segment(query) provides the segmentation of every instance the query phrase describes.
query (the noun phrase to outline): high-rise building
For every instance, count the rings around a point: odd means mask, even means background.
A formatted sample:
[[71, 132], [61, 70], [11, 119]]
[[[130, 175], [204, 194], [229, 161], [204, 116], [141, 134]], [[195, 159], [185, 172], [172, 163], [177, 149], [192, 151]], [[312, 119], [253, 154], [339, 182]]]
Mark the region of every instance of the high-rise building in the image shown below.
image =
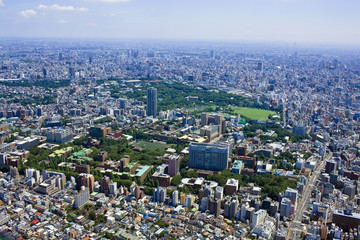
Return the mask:
[[325, 172], [330, 174], [331, 173], [337, 169], [337, 162], [334, 160], [328, 160], [326, 163], [325, 168]]
[[8, 165], [8, 159], [10, 159], [10, 155], [9, 155], [5, 153], [0, 153], [0, 166]]
[[155, 119], [157, 116], [157, 89], [155, 88], [148, 88], [147, 91], [147, 116], [153, 116]]
[[108, 176], [104, 176], [102, 180], [101, 179], [100, 189], [101, 193], [105, 193], [105, 195], [109, 195], [110, 193], [110, 187], [111, 181], [109, 177]]
[[222, 200], [223, 196], [223, 187], [219, 186], [218, 185], [215, 189], [215, 199], [219, 199]]
[[189, 148], [189, 167], [191, 168], [207, 170], [218, 171], [222, 171], [228, 167], [228, 161], [231, 149], [230, 145], [226, 144], [221, 144], [199, 143], [190, 143]]
[[75, 172], [82, 173], [84, 173], [89, 174], [90, 172], [90, 166], [86, 164], [78, 164], [80, 165], [76, 165], [75, 168]]
[[204, 212], [209, 209], [209, 201], [208, 197], [204, 197], [201, 199], [201, 203], [200, 208], [202, 212]]
[[180, 157], [177, 155], [173, 155], [171, 156], [170, 157], [168, 161], [168, 175], [169, 173], [170, 177], [172, 177], [178, 174], [179, 172], [180, 161]]
[[213, 198], [209, 200], [209, 209], [210, 213], [215, 215], [216, 217], [220, 214], [221, 208], [221, 200], [218, 199], [216, 200]]
[[126, 109], [126, 108], [128, 105], [128, 99], [124, 98], [120, 98], [119, 101], [119, 105], [120, 109]]
[[282, 198], [280, 205], [280, 216], [283, 217], [289, 217], [291, 213], [291, 200], [287, 198]]
[[202, 113], [201, 116], [201, 127], [203, 127], [208, 124], [208, 113]]
[[87, 188], [83, 187], [79, 192], [79, 193], [75, 195], [74, 200], [74, 207], [76, 208], [80, 208], [84, 205], [89, 201], [90, 194], [89, 192], [89, 188]]
[[157, 187], [159, 188], [153, 189], [153, 201], [156, 202], [165, 202], [167, 195], [167, 193], [166, 188], [161, 187]]
[[75, 78], [75, 68], [73, 67], [71, 67], [70, 66], [69, 71], [70, 78]]
[[98, 126], [94, 126], [90, 128], [89, 132], [90, 136], [98, 139], [100, 138], [104, 138], [107, 134], [111, 133], [111, 128], [109, 127]]
[[138, 186], [134, 181], [130, 187], [130, 190], [131, 194], [135, 196], [136, 200], [138, 200], [140, 198], [141, 190], [139, 186]]
[[216, 51], [212, 50], [210, 52], [210, 58], [214, 59], [215, 57], [215, 52]]
[[172, 194], [172, 205], [175, 206], [179, 204], [179, 193], [176, 189]]
[[191, 209], [192, 205], [193, 205], [195, 200], [195, 196], [194, 196], [190, 194], [186, 196], [185, 207], [188, 207], [186, 208]]
[[290, 199], [291, 203], [294, 208], [295, 210], [297, 205], [298, 191], [295, 189], [293, 189], [288, 187], [285, 192], [284, 197]]
[[11, 218], [10, 215], [11, 214], [8, 214], [5, 207], [1, 209], [0, 210], [0, 225], [3, 225], [9, 222]]
[[38, 107], [36, 111], [36, 115], [38, 116], [42, 116], [42, 108], [40, 107]]
[[261, 209], [257, 211], [253, 214], [252, 220], [250, 226], [252, 228], [253, 228], [258, 225], [261, 224], [263, 224], [265, 221], [265, 217], [266, 219], [267, 214], [266, 210], [262, 209]]
[[19, 176], [18, 168], [16, 167], [10, 167], [10, 177], [14, 179], [18, 178]]
[[238, 190], [239, 185], [239, 181], [236, 179], [231, 179], [233, 178], [229, 179], [228, 179], [225, 186], [225, 193], [226, 195], [230, 195], [230, 196], [237, 192]]
[[56, 130], [50, 130], [47, 134], [47, 142], [63, 143], [66, 143], [72, 140], [73, 136], [73, 134], [71, 130], [67, 129], [58, 129]]
[[118, 192], [117, 183], [118, 182], [115, 182], [111, 181], [110, 186], [109, 194], [113, 196], [116, 196]]
[[224, 205], [224, 209], [223, 216], [227, 218], [230, 218], [230, 209], [231, 201], [229, 200], [227, 201], [226, 201]]
[[80, 190], [82, 186], [89, 188], [90, 192], [93, 192], [94, 190], [94, 184], [95, 180], [93, 175], [92, 174], [80, 173], [76, 180], [77, 184], [77, 189]]
[[228, 217], [233, 218], [235, 218], [238, 210], [238, 204], [239, 206], [238, 200], [234, 199], [231, 201], [230, 210], [230, 216]]

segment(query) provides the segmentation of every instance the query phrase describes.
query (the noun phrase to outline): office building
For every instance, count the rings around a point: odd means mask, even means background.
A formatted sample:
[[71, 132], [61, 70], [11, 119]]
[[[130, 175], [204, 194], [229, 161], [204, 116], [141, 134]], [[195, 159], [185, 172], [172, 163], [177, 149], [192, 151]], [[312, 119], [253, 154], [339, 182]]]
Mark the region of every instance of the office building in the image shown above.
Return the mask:
[[228, 161], [231, 149], [230, 145], [226, 144], [220, 144], [198, 143], [190, 143], [189, 148], [189, 167], [191, 168], [207, 170], [218, 171], [222, 171], [228, 167]]
[[89, 192], [89, 188], [82, 187], [82, 188], [79, 192], [79, 193], [75, 195], [74, 200], [74, 208], [80, 208], [84, 205], [89, 201], [90, 194]]
[[11, 219], [10, 215], [7, 212], [5, 207], [1, 209], [0, 212], [0, 224], [1, 226], [8, 223]]
[[229, 217], [232, 218], [236, 218], [236, 213], [237, 215], [239, 203], [237, 199], [233, 199], [231, 202], [230, 207], [230, 213]]
[[232, 171], [233, 173], [240, 174], [243, 168], [243, 164], [241, 160], [236, 159], [233, 164], [231, 172]]
[[58, 129], [56, 130], [50, 130], [47, 134], [47, 142], [51, 142], [60, 143], [58, 144], [66, 143], [72, 140], [73, 138], [73, 134], [71, 130], [67, 129]]
[[57, 192], [62, 189], [63, 189], [62, 184], [62, 180], [60, 176], [58, 175], [54, 175], [43, 181], [36, 189], [35, 187], [35, 191], [42, 194], [51, 195]]
[[303, 125], [297, 125], [293, 127], [293, 133], [297, 135], [305, 136], [306, 132], [306, 131]]
[[350, 206], [349, 209], [343, 210], [334, 210], [332, 218], [332, 222], [336, 224], [338, 226], [342, 228], [346, 231], [347, 231], [351, 228], [357, 228], [360, 224], [360, 214], [356, 213], [351, 211]]
[[60, 187], [62, 190], [65, 186], [66, 182], [66, 175], [63, 173], [56, 172], [44, 170], [43, 169], [41, 173], [42, 175], [43, 181], [44, 181], [54, 176], [59, 176], [60, 186]]
[[117, 182], [115, 182], [111, 181], [110, 183], [110, 187], [109, 194], [113, 196], [116, 196], [118, 193]]
[[325, 171], [325, 172], [330, 174], [331, 173], [337, 169], [337, 162], [334, 160], [328, 160], [327, 162], [326, 160]]
[[253, 214], [252, 219], [250, 226], [252, 228], [253, 228], [258, 225], [261, 224], [263, 224], [265, 222], [265, 218], [267, 215], [267, 214], [266, 210], [261, 209], [257, 211]]
[[235, 179], [231, 179], [233, 178], [229, 179], [228, 179], [225, 186], [225, 195], [230, 195], [230, 196], [237, 192], [239, 187], [239, 181]]
[[157, 89], [155, 88], [148, 88], [147, 93], [147, 116], [153, 116], [155, 119], [157, 116]]
[[10, 155], [5, 153], [0, 153], [0, 166], [8, 165], [8, 160], [10, 157]]
[[40, 144], [40, 138], [35, 136], [30, 136], [32, 137], [27, 137], [22, 140], [17, 142], [16, 145], [17, 148], [19, 149], [23, 149], [28, 150]]
[[297, 206], [298, 191], [294, 189], [288, 187], [285, 192], [284, 197], [290, 199], [291, 203], [295, 210]]
[[90, 136], [96, 138], [96, 139], [103, 138], [108, 134], [111, 133], [111, 128], [109, 127], [94, 126], [92, 127], [91, 127], [89, 132]]
[[280, 216], [283, 217], [289, 217], [291, 214], [291, 200], [287, 198], [282, 198], [280, 205]]
[[221, 201], [222, 200], [218, 199], [211, 198], [209, 201], [209, 209], [210, 213], [215, 215], [216, 217], [220, 214], [221, 208]]
[[209, 209], [209, 201], [208, 197], [203, 197], [200, 202], [200, 208], [202, 212], [204, 212]]
[[13, 179], [15, 179], [19, 178], [19, 174], [18, 169], [17, 167], [10, 167], [10, 177]]
[[90, 166], [86, 164], [82, 164], [75, 166], [75, 172], [79, 173], [83, 173], [90, 174]]
[[159, 187], [155, 189], [154, 187], [153, 192], [153, 201], [156, 202], [165, 202], [167, 195], [167, 189], [162, 187]]
[[120, 98], [119, 101], [119, 108], [122, 109], [126, 109], [128, 105], [128, 99], [124, 98]]
[[222, 200], [223, 196], [223, 187], [219, 186], [218, 185], [215, 189], [215, 199], [219, 199]]

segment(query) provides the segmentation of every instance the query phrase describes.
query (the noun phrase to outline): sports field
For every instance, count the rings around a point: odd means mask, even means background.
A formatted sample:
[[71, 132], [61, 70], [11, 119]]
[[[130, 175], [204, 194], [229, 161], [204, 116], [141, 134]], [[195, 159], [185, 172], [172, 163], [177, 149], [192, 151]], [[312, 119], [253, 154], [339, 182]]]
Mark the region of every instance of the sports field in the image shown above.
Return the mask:
[[145, 141], [141, 141], [141, 142], [135, 144], [135, 146], [147, 149], [151, 149], [154, 150], [158, 149], [162, 151], [165, 151], [168, 147], [169, 149], [170, 145], [159, 144], [157, 143], [153, 143]]
[[249, 108], [233, 107], [233, 113], [238, 114], [245, 117], [256, 120], [267, 120], [269, 115], [276, 115], [277, 113], [273, 111], [260, 109], [253, 108]]

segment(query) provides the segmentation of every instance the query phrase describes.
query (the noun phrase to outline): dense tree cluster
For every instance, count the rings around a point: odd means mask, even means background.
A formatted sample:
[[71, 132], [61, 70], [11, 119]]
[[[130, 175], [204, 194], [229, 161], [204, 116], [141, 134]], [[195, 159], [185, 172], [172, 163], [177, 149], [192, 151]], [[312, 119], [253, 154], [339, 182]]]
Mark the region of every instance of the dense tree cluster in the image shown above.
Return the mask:
[[310, 139], [308, 135], [303, 136], [297, 135], [285, 129], [283, 129], [281, 125], [277, 124], [268, 124], [264, 125], [256, 124], [252, 124], [243, 128], [243, 131], [246, 137], [255, 137], [256, 135], [256, 130], [262, 130], [263, 132], [267, 132], [268, 130], [272, 130], [276, 133], [272, 136], [262, 135], [260, 136], [260, 140], [264, 143], [265, 143], [269, 140], [275, 142], [279, 141], [280, 142], [286, 142], [285, 137], [288, 136], [292, 142], [298, 142], [305, 139]]
[[45, 80], [31, 81], [26, 80], [22, 81], [1, 81], [0, 84], [1, 85], [12, 87], [32, 87], [39, 88], [39, 87], [47, 89], [56, 88], [66, 87], [70, 86], [70, 80], [63, 80], [59, 81], [55, 80]]

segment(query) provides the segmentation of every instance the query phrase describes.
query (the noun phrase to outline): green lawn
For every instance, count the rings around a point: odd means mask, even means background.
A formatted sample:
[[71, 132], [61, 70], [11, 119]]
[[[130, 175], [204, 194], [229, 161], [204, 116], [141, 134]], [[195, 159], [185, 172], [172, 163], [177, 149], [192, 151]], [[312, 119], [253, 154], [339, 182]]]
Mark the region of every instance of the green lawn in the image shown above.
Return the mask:
[[240, 114], [240, 115], [251, 119], [258, 120], [267, 120], [269, 115], [276, 115], [277, 113], [273, 111], [267, 110], [258, 109], [254, 108], [246, 108], [236, 107], [232, 107], [234, 115], [235, 114]]
[[151, 149], [154, 150], [158, 149], [162, 151], [165, 151], [168, 147], [169, 149], [170, 145], [166, 145], [154, 143], [149, 142], [145, 141], [141, 141], [141, 142], [135, 144], [135, 146], [147, 149]]

